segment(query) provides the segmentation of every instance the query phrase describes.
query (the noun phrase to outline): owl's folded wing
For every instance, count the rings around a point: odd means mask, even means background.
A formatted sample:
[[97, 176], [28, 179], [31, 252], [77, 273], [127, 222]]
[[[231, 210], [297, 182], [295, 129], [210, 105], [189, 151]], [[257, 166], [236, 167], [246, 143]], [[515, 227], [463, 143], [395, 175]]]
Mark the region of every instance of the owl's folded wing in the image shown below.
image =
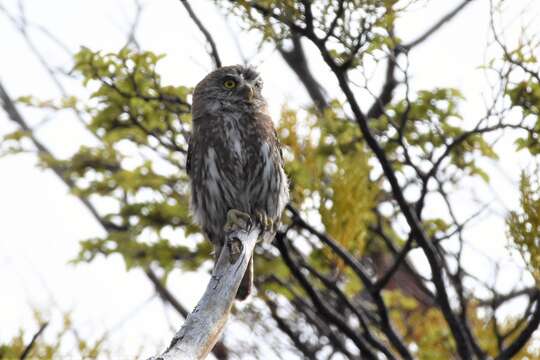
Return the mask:
[[192, 156], [194, 146], [193, 143], [193, 136], [191, 136], [189, 140], [188, 147], [186, 165], [186, 171], [189, 176], [191, 176]]

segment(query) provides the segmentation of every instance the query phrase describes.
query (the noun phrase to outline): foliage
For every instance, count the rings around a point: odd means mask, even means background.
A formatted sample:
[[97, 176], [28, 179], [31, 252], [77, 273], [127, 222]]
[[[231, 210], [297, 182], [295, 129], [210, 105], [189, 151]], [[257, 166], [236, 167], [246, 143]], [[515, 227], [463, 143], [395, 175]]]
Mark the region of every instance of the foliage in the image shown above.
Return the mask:
[[188, 208], [187, 179], [185, 172], [177, 170], [184, 168], [187, 140], [186, 135], [190, 125], [190, 107], [186, 99], [191, 90], [185, 87], [164, 86], [155, 68], [162, 57], [149, 52], [136, 52], [126, 48], [115, 54], [102, 54], [83, 47], [76, 55], [74, 70], [81, 75], [84, 84], [97, 84], [97, 89], [91, 94], [91, 106], [86, 106], [85, 113], [89, 119], [86, 126], [99, 141], [96, 147], [83, 146], [70, 159], [58, 160], [45, 156], [41, 157], [42, 166], [61, 169], [64, 177], [76, 185], [71, 189], [76, 195], [85, 198], [106, 198], [114, 201], [116, 210], [106, 213], [102, 217], [110, 230], [105, 237], [83, 241], [79, 261], [90, 261], [98, 254], [109, 255], [117, 252], [124, 257], [127, 267], [140, 266], [145, 267], [154, 261], [168, 271], [179, 265], [187, 269], [197, 268], [201, 262], [209, 256], [209, 246], [199, 240], [194, 248], [176, 244], [166, 236], [181, 227], [188, 236], [197, 230], [191, 223]]
[[323, 114], [318, 114], [313, 108], [308, 112], [305, 119], [299, 119], [297, 113], [286, 109], [282, 113], [279, 131], [284, 146], [288, 150], [289, 160], [286, 165], [287, 172], [292, 179], [291, 188], [293, 202], [302, 205], [303, 210], [316, 210], [319, 214], [326, 231], [349, 250], [359, 255], [363, 252], [368, 223], [373, 220], [372, 212], [378, 193], [377, 184], [370, 179], [370, 167], [368, 163], [369, 158], [363, 145], [357, 142], [360, 136], [358, 128], [353, 124], [344, 120], [342, 104], [334, 100], [331, 108], [326, 109]]
[[485, 138], [478, 134], [468, 134], [467, 124], [464, 124], [459, 111], [460, 102], [465, 99], [458, 89], [448, 88], [436, 88], [432, 90], [419, 90], [414, 99], [406, 98], [390, 106], [374, 126], [378, 130], [386, 150], [391, 158], [396, 156], [412, 158], [398, 161], [396, 165], [399, 169], [401, 162], [407, 165], [418, 164], [419, 169], [436, 161], [436, 155], [446, 151], [449, 144], [454, 143], [449, 150], [449, 164], [468, 175], [480, 175], [487, 183], [489, 180], [488, 176], [476, 163], [482, 157], [497, 159], [497, 155]]
[[395, 0], [378, 0], [310, 1], [310, 12], [306, 11], [305, 2], [301, 1], [278, 0], [274, 1], [260, 0], [249, 1], [245, 0], [237, 1], [213, 0], [218, 4], [245, 21], [246, 30], [256, 30], [261, 34], [263, 42], [281, 42], [289, 38], [292, 32], [305, 28], [305, 24], [312, 21], [311, 27], [322, 36], [328, 36], [331, 56], [337, 60], [339, 64], [348, 64], [354, 67], [361, 65], [365, 56], [373, 56], [380, 55], [382, 51], [394, 47], [397, 41], [394, 37], [392, 31], [396, 18], [414, 1], [402, 2]]
[[[26, 358], [30, 359], [51, 360], [66, 357], [66, 356], [84, 359], [109, 358], [112, 358], [111, 353], [106, 348], [107, 336], [105, 335], [93, 341], [86, 340], [79, 337], [77, 331], [73, 326], [71, 318], [69, 314], [63, 315], [61, 328], [54, 335], [46, 334], [50, 329], [43, 319], [44, 315], [41, 311], [34, 310], [34, 318], [37, 329], [43, 329], [42, 333], [28, 333], [21, 328], [16, 336], [4, 343], [0, 343], [0, 359], [10, 360], [20, 358], [23, 353], [27, 351]], [[67, 355], [65, 345], [73, 342], [74, 348]], [[31, 339], [36, 336], [34, 343], [29, 348]]]
[[520, 205], [521, 209], [518, 211], [511, 211], [507, 218], [508, 231], [511, 242], [511, 246], [516, 248], [522, 256], [536, 282], [540, 283], [540, 189], [539, 174], [538, 169], [533, 176], [525, 173], [521, 174], [520, 189]]

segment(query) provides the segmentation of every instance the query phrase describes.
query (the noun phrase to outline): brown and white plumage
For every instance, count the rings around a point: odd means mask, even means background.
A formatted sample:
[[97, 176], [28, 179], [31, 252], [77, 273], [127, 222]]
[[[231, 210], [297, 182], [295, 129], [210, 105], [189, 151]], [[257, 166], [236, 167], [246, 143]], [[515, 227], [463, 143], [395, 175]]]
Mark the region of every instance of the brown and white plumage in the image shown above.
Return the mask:
[[[261, 212], [276, 225], [279, 221], [283, 210], [288, 200], [288, 186], [286, 176], [284, 172], [280, 146], [271, 118], [268, 114], [266, 102], [261, 93], [262, 83], [258, 73], [251, 68], [238, 65], [221, 68], [210, 73], [196, 86], [193, 96], [193, 131], [188, 152], [187, 170], [191, 180], [192, 193], [191, 204], [195, 219], [215, 247], [215, 260], [218, 258], [225, 239], [224, 226], [227, 220], [227, 212], [233, 208], [249, 215], [254, 220]], [[244, 299], [249, 295], [252, 285], [253, 265], [251, 261], [237, 294], [237, 299]], [[272, 239], [275, 234], [270, 230], [261, 236], [267, 241]]]

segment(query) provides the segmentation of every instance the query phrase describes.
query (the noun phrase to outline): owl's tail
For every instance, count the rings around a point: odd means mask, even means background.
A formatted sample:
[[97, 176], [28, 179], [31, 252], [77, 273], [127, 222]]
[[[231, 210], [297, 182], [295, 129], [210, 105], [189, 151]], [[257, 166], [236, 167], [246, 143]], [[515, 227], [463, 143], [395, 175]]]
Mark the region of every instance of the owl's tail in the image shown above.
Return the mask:
[[246, 271], [243, 277], [236, 295], [236, 299], [239, 300], [244, 300], [250, 295], [253, 285], [253, 256], [252, 256], [249, 261]]

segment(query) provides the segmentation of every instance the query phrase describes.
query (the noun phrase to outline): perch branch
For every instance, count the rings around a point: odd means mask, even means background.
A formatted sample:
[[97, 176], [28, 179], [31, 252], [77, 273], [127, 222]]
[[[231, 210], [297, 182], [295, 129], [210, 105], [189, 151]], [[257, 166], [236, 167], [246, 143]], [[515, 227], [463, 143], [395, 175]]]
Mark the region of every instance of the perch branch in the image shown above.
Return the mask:
[[149, 360], [186, 360], [205, 359], [218, 340], [224, 328], [238, 289], [251, 257], [260, 231], [257, 227], [232, 231], [227, 237], [226, 243], [215, 266], [209, 283], [203, 296], [192, 312], [187, 318], [181, 329], [177, 332], [168, 348], [162, 355], [150, 358]]

